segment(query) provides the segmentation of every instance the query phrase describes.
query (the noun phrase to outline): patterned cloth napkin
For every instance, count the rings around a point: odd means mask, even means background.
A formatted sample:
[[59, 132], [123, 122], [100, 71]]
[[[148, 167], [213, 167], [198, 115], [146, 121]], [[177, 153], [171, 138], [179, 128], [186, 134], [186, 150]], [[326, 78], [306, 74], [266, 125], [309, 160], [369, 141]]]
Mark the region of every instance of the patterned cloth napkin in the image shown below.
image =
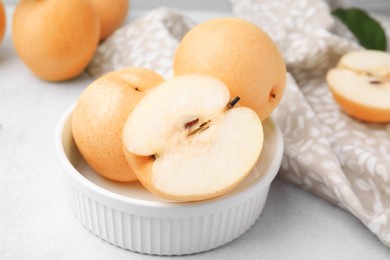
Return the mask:
[[[330, 5], [337, 5], [337, 1], [313, 0], [282, 0], [278, 1], [258, 0], [230, 0], [234, 14], [257, 24], [270, 34], [283, 53], [289, 73], [287, 87], [283, 98], [278, 108], [273, 114], [280, 126], [284, 136], [285, 146], [284, 156], [279, 177], [297, 185], [336, 205], [349, 211], [362, 221], [385, 245], [390, 246], [390, 124], [367, 124], [353, 119], [343, 113], [333, 99], [325, 81], [326, 71], [336, 64], [342, 54], [360, 48], [355, 39], [342, 24], [336, 21], [330, 14]], [[166, 77], [172, 76], [172, 62], [175, 48], [182, 37], [195, 23], [182, 14], [160, 7], [143, 17], [120, 28], [100, 46], [88, 70], [94, 77], [98, 77], [110, 71], [129, 66], [140, 66], [153, 69]], [[383, 17], [375, 17], [379, 19], [390, 36], [390, 20]]]

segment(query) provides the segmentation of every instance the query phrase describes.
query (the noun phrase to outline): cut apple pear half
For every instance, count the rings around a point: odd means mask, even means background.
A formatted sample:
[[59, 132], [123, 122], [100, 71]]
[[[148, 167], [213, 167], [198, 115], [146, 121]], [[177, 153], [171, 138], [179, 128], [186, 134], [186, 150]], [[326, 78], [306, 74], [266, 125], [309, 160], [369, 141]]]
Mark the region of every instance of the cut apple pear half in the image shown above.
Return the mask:
[[263, 142], [263, 131], [261, 121], [254, 111], [246, 107], [233, 107], [238, 99], [230, 100], [230, 94], [228, 88], [219, 80], [210, 76], [194, 74], [175, 77], [162, 83], [149, 92], [137, 105], [130, 114], [123, 128], [123, 140], [126, 157], [130, 165], [143, 185], [150, 191], [167, 199], [181, 201], [194, 201], [207, 199], [221, 195], [233, 188], [250, 173], [261, 153]]
[[390, 54], [385, 52], [369, 50], [351, 52], [343, 56], [340, 60], [337, 68], [331, 69], [327, 75], [327, 82], [336, 101], [346, 113], [358, 119], [368, 122], [390, 122]]

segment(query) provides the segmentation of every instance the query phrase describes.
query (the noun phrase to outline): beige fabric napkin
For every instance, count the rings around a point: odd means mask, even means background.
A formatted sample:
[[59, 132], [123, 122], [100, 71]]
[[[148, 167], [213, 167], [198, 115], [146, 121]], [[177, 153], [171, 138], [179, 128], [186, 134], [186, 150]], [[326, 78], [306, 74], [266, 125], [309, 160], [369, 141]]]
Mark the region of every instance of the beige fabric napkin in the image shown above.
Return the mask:
[[[280, 105], [273, 115], [278, 122], [284, 135], [285, 152], [279, 177], [297, 185], [336, 205], [349, 211], [359, 219], [389, 247], [390, 244], [390, 124], [366, 124], [353, 119], [343, 113], [333, 99], [324, 79], [327, 70], [334, 65], [342, 54], [350, 50], [360, 48], [350, 33], [330, 15], [330, 9], [326, 0], [282, 0], [278, 1], [256, 0], [230, 0], [235, 14], [259, 25], [270, 34], [279, 46], [285, 58], [289, 72], [287, 88]], [[130, 66], [140, 66], [153, 69], [166, 77], [172, 76], [172, 61], [175, 48], [183, 35], [195, 23], [176, 11], [161, 8], [153, 11], [136, 21], [130, 23], [117, 30], [111, 37], [101, 44], [88, 70], [95, 78], [114, 69]], [[390, 28], [389, 21], [382, 17], [381, 21], [386, 28]], [[332, 5], [338, 2], [333, 0]]]

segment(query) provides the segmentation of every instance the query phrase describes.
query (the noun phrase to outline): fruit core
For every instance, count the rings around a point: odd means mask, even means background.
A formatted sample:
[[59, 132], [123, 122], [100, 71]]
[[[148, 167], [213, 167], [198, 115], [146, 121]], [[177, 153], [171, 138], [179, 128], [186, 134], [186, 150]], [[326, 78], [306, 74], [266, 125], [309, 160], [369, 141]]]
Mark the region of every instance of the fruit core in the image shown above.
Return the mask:
[[[380, 67], [368, 68], [365, 70], [360, 70], [348, 67], [341, 67], [344, 69], [348, 70], [357, 74], [364, 77], [367, 77], [368, 83], [372, 85], [378, 86], [384, 86], [385, 83], [390, 83], [390, 68], [386, 67]], [[386, 86], [390, 87], [390, 85], [385, 84], [387, 85]]]
[[[209, 141], [216, 138], [216, 131], [211, 131], [210, 130], [208, 134], [201, 136], [198, 135], [208, 129], [214, 129], [214, 127], [218, 127], [214, 124], [221, 120], [221, 115], [236, 105], [240, 99], [238, 96], [229, 102], [226, 106], [222, 112], [215, 116], [206, 119], [198, 117], [190, 119], [191, 120], [185, 122], [184, 124], [180, 123], [182, 125], [182, 129], [177, 129], [172, 131], [170, 137], [161, 150], [153, 155], [151, 156], [155, 159], [158, 159], [162, 154], [171, 151], [175, 151], [175, 154], [179, 148], [179, 150], [184, 153], [191, 151], [193, 153], [201, 153], [210, 148], [213, 142]], [[176, 149], [171, 149], [173, 147]]]

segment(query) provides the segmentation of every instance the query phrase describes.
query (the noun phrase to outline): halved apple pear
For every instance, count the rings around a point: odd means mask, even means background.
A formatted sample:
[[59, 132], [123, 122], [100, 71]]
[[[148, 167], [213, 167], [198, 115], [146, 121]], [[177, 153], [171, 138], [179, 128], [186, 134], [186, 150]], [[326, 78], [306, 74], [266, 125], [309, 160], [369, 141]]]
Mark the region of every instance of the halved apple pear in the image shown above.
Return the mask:
[[123, 140], [126, 159], [143, 185], [150, 191], [164, 198], [181, 201], [193, 201], [207, 199], [224, 194], [235, 186], [248, 175], [258, 159], [260, 155], [263, 143], [263, 131], [261, 122], [257, 114], [252, 110], [246, 107], [232, 107], [238, 99], [230, 100], [230, 94], [226, 85], [214, 77], [194, 74], [176, 77], [162, 83], [149, 92], [137, 105], [130, 114], [123, 128]]
[[369, 50], [351, 52], [343, 56], [340, 60], [337, 68], [331, 69], [327, 75], [327, 81], [331, 91], [336, 101], [346, 113], [362, 121], [379, 123], [384, 122], [390, 122], [390, 54], [385, 52]]

